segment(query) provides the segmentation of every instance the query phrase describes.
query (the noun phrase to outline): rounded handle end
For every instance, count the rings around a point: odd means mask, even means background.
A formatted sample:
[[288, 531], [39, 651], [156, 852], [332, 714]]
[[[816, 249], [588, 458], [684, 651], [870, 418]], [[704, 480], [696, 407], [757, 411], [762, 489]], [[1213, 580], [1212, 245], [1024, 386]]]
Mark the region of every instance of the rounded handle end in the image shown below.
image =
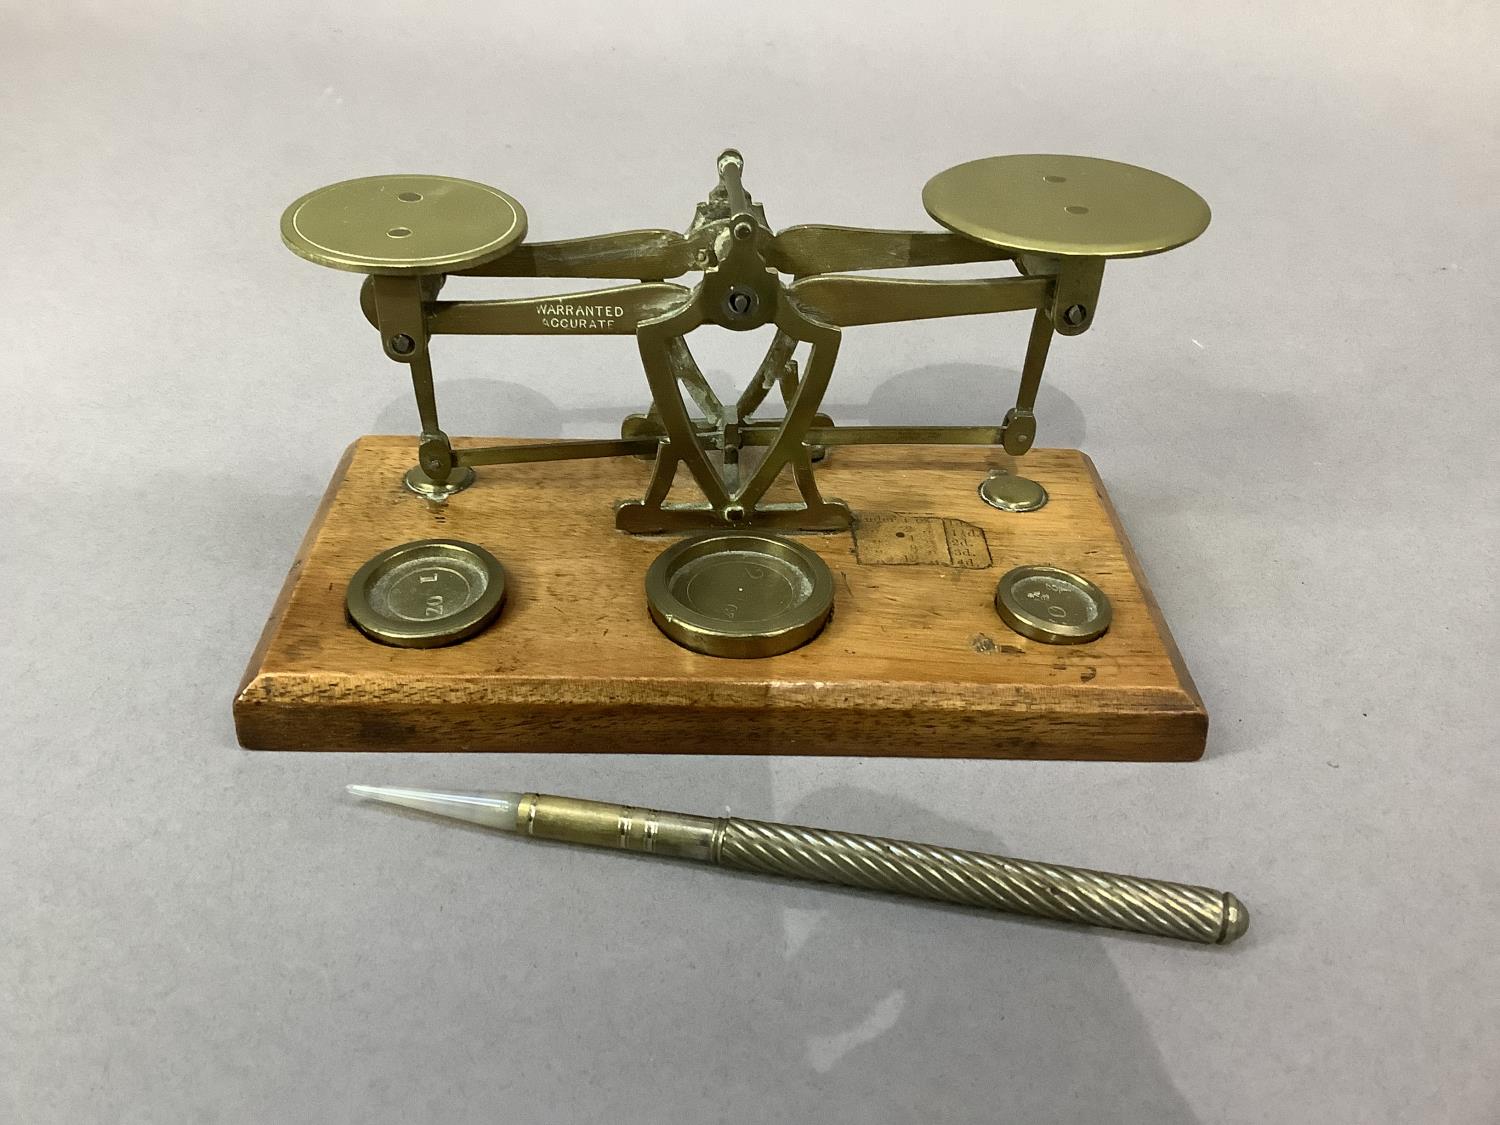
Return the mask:
[[1247, 908], [1235, 895], [1226, 892], [1223, 896], [1223, 929], [1215, 944], [1226, 945], [1238, 940], [1247, 930], [1249, 923], [1249, 913]]

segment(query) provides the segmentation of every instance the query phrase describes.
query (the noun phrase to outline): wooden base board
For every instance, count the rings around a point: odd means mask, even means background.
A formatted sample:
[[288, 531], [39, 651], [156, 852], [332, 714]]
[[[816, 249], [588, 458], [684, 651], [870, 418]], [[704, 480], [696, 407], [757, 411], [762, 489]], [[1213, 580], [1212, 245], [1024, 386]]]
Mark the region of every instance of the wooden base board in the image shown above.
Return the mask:
[[[822, 634], [800, 650], [760, 661], [719, 659], [687, 652], [659, 633], [648, 615], [643, 588], [647, 567], [675, 538], [633, 536], [613, 529], [613, 501], [643, 495], [650, 465], [632, 458], [481, 468], [476, 484], [440, 505], [405, 492], [401, 475], [414, 462], [415, 438], [375, 436], [360, 439], [347, 450], [307, 534], [234, 702], [240, 743], [256, 749], [353, 750], [660, 752], [1190, 761], [1204, 750], [1208, 719], [1090, 460], [1075, 450], [1036, 450], [1017, 463], [997, 449], [966, 447], [843, 447], [817, 469], [824, 495], [848, 501], [858, 517], [853, 532], [797, 536], [826, 560], [836, 577], [835, 614]], [[370, 642], [344, 619], [345, 586], [362, 562], [390, 545], [426, 537], [455, 537], [488, 547], [506, 567], [508, 598], [499, 622], [468, 642], [440, 649], [399, 649]], [[1001, 573], [1024, 563], [1051, 563], [1090, 577], [1111, 597], [1115, 617], [1108, 634], [1084, 646], [1049, 646], [1014, 635], [993, 611], [993, 594]], [[1013, 468], [1045, 485], [1052, 499], [1036, 513], [1005, 513], [986, 507], [975, 490], [991, 467]], [[674, 495], [692, 498], [690, 481]]]

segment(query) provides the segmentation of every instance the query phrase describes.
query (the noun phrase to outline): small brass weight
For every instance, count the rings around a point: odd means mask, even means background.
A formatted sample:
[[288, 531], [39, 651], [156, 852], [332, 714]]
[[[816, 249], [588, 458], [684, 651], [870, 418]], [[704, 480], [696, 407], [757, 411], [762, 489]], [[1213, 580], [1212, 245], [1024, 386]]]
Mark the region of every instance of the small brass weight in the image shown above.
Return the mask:
[[[1033, 448], [1036, 398], [1052, 337], [1080, 335], [1093, 324], [1106, 260], [1157, 254], [1194, 240], [1210, 222], [1208, 205], [1174, 179], [1132, 165], [1074, 155], [1013, 155], [974, 160], [936, 175], [922, 191], [926, 211], [946, 230], [917, 232], [803, 224], [774, 232], [743, 182], [743, 158], [729, 149], [717, 161], [718, 181], [685, 231], [635, 230], [553, 242], [526, 243], [526, 211], [511, 195], [471, 181], [428, 175], [390, 175], [343, 181], [302, 196], [282, 216], [282, 238], [295, 253], [318, 264], [367, 275], [359, 300], [388, 358], [409, 368], [422, 427], [416, 462], [404, 482], [418, 496], [445, 501], [473, 483], [476, 467], [632, 455], [655, 459], [646, 494], [616, 504], [615, 526], [627, 533], [697, 532], [664, 554], [647, 578], [649, 607], [659, 626], [686, 648], [722, 656], [770, 656], [811, 640], [831, 611], [833, 583], [817, 554], [770, 532], [843, 531], [854, 519], [846, 503], [820, 494], [816, 462], [839, 445], [997, 445], [1016, 458]], [[449, 335], [634, 335], [653, 402], [648, 413], [626, 417], [619, 438], [455, 449], [439, 422], [430, 350], [434, 337]], [[1032, 323], [1015, 402], [998, 423], [961, 426], [840, 426], [820, 411], [844, 329], [862, 325], [1030, 310]], [[1049, 619], [997, 590], [997, 613], [1034, 640], [1082, 644], [1108, 627], [1108, 601], [1088, 580], [1061, 572], [1021, 576], [1054, 616], [1083, 615], [1049, 630]], [[686, 337], [708, 323], [736, 332], [774, 326], [769, 346], [743, 393], [730, 403], [716, 395], [694, 360]], [[443, 300], [442, 289], [448, 276], [575, 278], [625, 282], [564, 295], [502, 300]], [[1005, 277], [947, 280], [870, 276], [870, 271], [1004, 261], [1016, 271]], [[1042, 506], [1046, 493], [1022, 477], [980, 485], [986, 503], [1017, 513]], [[365, 629], [387, 643], [442, 643], [443, 619], [418, 627]], [[682, 465], [700, 493], [692, 499], [668, 499]], [[772, 485], [789, 470], [797, 500], [768, 501]], [[781, 398], [779, 418], [761, 413], [773, 391]], [[365, 591], [383, 589], [381, 575], [365, 576]], [[482, 586], [504, 588], [498, 573]]]

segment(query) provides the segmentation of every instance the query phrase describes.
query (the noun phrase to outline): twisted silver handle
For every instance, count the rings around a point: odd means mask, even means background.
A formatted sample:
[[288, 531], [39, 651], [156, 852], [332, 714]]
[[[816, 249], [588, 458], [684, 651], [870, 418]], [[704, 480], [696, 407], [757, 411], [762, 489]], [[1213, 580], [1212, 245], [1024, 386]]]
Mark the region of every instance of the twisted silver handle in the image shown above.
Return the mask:
[[1245, 933], [1249, 912], [1233, 894], [1203, 887], [1010, 858], [989, 854], [836, 831], [729, 817], [721, 820], [711, 857], [723, 867], [906, 895], [1048, 919], [1066, 921], [1208, 944], [1227, 944]]
[[538, 793], [468, 794], [350, 785], [356, 794], [533, 837], [712, 863], [749, 872], [792, 877], [1209, 944], [1227, 944], [1245, 933], [1249, 913], [1234, 895], [1208, 888], [1042, 863], [885, 838], [732, 817], [714, 818]]

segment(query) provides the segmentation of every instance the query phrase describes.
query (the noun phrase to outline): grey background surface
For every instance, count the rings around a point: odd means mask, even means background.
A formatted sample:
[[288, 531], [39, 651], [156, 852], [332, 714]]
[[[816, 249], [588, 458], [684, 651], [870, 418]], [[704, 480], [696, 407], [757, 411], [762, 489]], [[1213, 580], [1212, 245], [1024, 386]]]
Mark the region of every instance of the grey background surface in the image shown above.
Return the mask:
[[[1487, 3], [656, 5], [32, 3], [0, 2], [0, 381], [0, 589], [0, 1121], [815, 1121], [1492, 1122], [1500, 1118], [1496, 671], [1497, 173], [1496, 9]], [[235, 685], [339, 452], [356, 434], [413, 428], [407, 389], [355, 309], [356, 281], [297, 261], [278, 242], [279, 210], [312, 186], [365, 173], [426, 169], [493, 182], [523, 200], [537, 239], [686, 222], [724, 144], [738, 145], [773, 221], [926, 227], [918, 192], [930, 173], [990, 152], [1081, 151], [1154, 166], [1195, 186], [1216, 210], [1208, 235], [1179, 253], [1111, 267], [1096, 329], [1055, 347], [1040, 418], [1042, 444], [1082, 446], [1098, 462], [1214, 719], [1207, 757], [1182, 765], [627, 757], [272, 755], [237, 750], [228, 709]], [[1225, 886], [1251, 904], [1251, 934], [1228, 951], [1103, 935], [494, 838], [346, 801], [347, 781], [541, 789], [850, 827]], [[441, 401], [457, 433], [605, 435], [646, 396], [629, 340], [444, 341]], [[852, 330], [829, 398], [840, 421], [966, 421], [1010, 396], [1025, 317]], [[745, 349], [705, 338], [706, 366], [723, 385], [744, 373]]]

